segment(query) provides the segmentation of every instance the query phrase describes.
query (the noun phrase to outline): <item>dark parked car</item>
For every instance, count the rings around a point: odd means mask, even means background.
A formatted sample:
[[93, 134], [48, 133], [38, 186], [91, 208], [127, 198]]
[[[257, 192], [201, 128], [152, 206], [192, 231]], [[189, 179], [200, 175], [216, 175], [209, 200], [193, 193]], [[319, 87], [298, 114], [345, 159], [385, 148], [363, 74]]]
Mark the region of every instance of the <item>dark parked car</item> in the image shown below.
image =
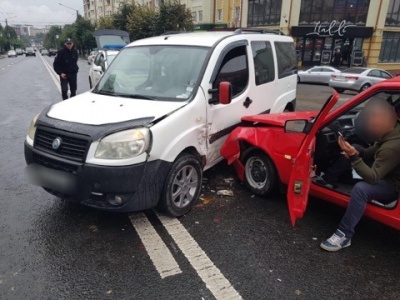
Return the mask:
[[27, 47], [26, 50], [26, 57], [31, 56], [36, 56], [36, 54], [33, 48], [34, 47]]

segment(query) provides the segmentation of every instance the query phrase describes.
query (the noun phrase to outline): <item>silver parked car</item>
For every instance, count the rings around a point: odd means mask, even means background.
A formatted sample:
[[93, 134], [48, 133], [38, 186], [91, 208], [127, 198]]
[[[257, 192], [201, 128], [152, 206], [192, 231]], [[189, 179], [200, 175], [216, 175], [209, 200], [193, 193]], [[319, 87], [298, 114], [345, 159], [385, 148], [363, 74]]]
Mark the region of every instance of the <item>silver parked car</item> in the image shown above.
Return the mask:
[[331, 78], [329, 82], [329, 86], [330, 86], [340, 93], [344, 92], [346, 90], [351, 90], [360, 92], [365, 90], [375, 84], [379, 82], [394, 77], [389, 73], [380, 69], [370, 68], [354, 67], [345, 70], [341, 72], [332, 74]]
[[304, 70], [298, 71], [298, 83], [305, 82], [309, 83], [328, 84], [332, 74], [341, 72], [339, 70], [329, 66], [316, 66], [306, 70]]

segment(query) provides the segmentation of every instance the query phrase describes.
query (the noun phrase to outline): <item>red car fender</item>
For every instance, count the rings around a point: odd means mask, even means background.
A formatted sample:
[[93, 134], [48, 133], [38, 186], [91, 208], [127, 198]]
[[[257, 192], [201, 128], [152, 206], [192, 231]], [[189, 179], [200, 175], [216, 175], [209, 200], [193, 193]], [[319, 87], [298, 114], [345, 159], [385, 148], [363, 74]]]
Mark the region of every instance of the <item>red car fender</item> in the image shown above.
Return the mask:
[[241, 155], [241, 143], [244, 143], [252, 147], [259, 149], [268, 155], [271, 159], [276, 169], [281, 182], [286, 185], [289, 180], [292, 168], [293, 162], [297, 154], [305, 135], [297, 133], [285, 133], [283, 128], [275, 126], [256, 127], [248, 126], [250, 127], [241, 126], [232, 131], [223, 145], [220, 151], [221, 155], [226, 158], [229, 165], [233, 165], [239, 178], [243, 181], [244, 177], [245, 169], [240, 159]]

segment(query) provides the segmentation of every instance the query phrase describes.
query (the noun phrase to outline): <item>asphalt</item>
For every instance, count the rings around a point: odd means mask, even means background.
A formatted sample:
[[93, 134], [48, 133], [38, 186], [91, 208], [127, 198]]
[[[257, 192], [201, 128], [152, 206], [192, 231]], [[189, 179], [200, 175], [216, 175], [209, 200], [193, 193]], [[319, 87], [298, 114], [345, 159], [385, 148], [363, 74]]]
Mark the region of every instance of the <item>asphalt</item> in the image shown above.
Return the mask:
[[[23, 176], [24, 163], [23, 144], [31, 118], [46, 106], [61, 100], [61, 96], [39, 57], [20, 57], [15, 59], [7, 58], [0, 60], [0, 126], [0, 175], [0, 299], [215, 299], [172, 237], [162, 225], [153, 211], [145, 211], [146, 215], [180, 266], [182, 273], [162, 279], [154, 267], [146, 249], [126, 214], [112, 214], [69, 203], [48, 194], [41, 189], [27, 184]], [[317, 245], [334, 231], [344, 210], [317, 199], [311, 199], [305, 216], [293, 228], [290, 224], [285, 197], [278, 194], [266, 199], [253, 196], [237, 181], [233, 170], [223, 163], [205, 173], [202, 199], [190, 213], [179, 220], [205, 253], [240, 295], [245, 299], [399, 299], [400, 232], [364, 218], [359, 225], [351, 247], [338, 253], [325, 253]], [[318, 109], [332, 91], [326, 86], [298, 85], [298, 109]], [[81, 59], [78, 94], [88, 89], [88, 64]], [[216, 196], [216, 190], [229, 189], [235, 193], [233, 197]], [[352, 97], [352, 93], [342, 95], [341, 103]], [[54, 58], [44, 58], [51, 63]]]

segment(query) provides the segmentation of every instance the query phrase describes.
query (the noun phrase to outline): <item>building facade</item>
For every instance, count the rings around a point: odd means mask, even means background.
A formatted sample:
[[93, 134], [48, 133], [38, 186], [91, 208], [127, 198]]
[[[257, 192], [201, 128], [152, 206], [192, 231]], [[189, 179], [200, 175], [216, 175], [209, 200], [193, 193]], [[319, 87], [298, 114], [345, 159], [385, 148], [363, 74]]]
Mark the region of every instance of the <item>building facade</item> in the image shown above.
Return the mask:
[[84, 16], [86, 19], [90, 20], [93, 24], [97, 22], [101, 17], [110, 16], [117, 12], [121, 4], [125, 2], [132, 2], [132, 0], [83, 0]]
[[326, 64], [330, 64], [334, 53], [341, 51], [343, 66], [358, 65], [366, 65], [370, 67], [377, 67], [388, 70], [400, 69], [400, 0], [249, 0], [243, 2], [241, 27], [279, 30], [295, 38], [299, 66], [306, 66]]

